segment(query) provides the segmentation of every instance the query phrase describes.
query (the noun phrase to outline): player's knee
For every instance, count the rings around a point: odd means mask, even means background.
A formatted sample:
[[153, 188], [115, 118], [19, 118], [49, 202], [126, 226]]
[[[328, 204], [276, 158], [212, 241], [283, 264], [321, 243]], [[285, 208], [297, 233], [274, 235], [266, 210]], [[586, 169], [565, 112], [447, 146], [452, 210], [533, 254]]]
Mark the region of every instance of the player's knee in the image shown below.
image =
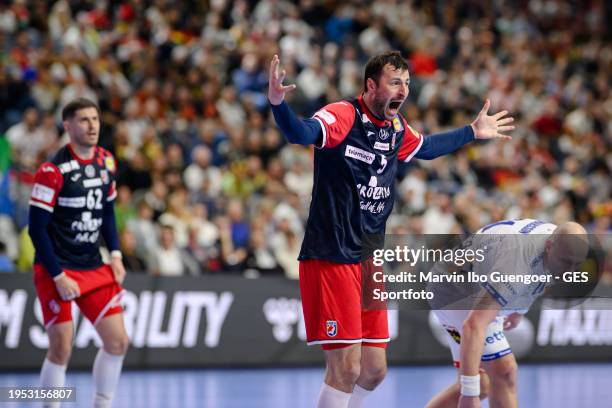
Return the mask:
[[129, 339], [126, 334], [122, 334], [122, 335], [114, 337], [114, 338], [104, 343], [104, 349], [109, 353], [115, 355], [125, 355], [129, 346]]
[[509, 359], [502, 361], [498, 364], [491, 370], [488, 373], [491, 378], [491, 381], [495, 381], [496, 385], [504, 386], [510, 388], [514, 388], [516, 383], [518, 366], [514, 359]]
[[62, 365], [66, 365], [70, 358], [72, 349], [72, 345], [70, 341], [58, 341], [54, 343], [50, 343], [47, 356], [50, 361], [56, 364]]
[[362, 366], [361, 369], [360, 376], [364, 381], [368, 389], [372, 389], [379, 385], [384, 379], [386, 375], [387, 371], [387, 367], [384, 361], [376, 365]]
[[351, 359], [346, 359], [341, 364], [337, 364], [329, 367], [329, 373], [333, 382], [336, 384], [340, 384], [344, 386], [351, 386], [355, 384], [360, 375], [360, 371], [361, 369], [359, 361], [355, 361]]

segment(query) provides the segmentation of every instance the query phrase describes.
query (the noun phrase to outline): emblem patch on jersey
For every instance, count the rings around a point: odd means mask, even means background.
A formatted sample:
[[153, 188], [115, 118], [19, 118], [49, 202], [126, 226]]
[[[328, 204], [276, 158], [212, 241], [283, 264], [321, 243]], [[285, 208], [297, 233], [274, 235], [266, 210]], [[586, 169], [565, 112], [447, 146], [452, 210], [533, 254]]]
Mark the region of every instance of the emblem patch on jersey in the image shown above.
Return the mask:
[[381, 129], [379, 135], [380, 139], [383, 141], [389, 138], [389, 132], [385, 129]]
[[103, 184], [107, 184], [109, 183], [109, 179], [108, 172], [107, 170], [101, 170], [100, 175], [100, 176], [102, 180]]
[[368, 163], [368, 164], [372, 164], [375, 158], [375, 154], [369, 152], [359, 148], [349, 145], [346, 146], [345, 156], [353, 158], [360, 161]]
[[54, 191], [52, 188], [36, 183], [33, 187], [32, 194], [32, 198], [36, 199], [45, 203], [52, 204], [54, 195]]
[[395, 148], [396, 142], [396, 137], [397, 133], [394, 132], [392, 138], [391, 147], [392, 149]]
[[395, 131], [401, 131], [402, 129], [400, 119], [397, 117], [396, 116], [393, 120], [393, 124]]
[[49, 301], [48, 305], [50, 309], [54, 314], [58, 314], [60, 311], [60, 307], [56, 300], [54, 299], [53, 299]]
[[390, 147], [389, 143], [375, 142], [374, 148], [378, 150], [387, 151], [389, 151]]
[[105, 165], [108, 170], [112, 172], [116, 171], [115, 170], [115, 162], [113, 158], [109, 156], [108, 155], [105, 159]]
[[85, 168], [85, 175], [89, 178], [91, 178], [95, 176], [95, 168], [91, 165], [87, 165]]
[[337, 322], [334, 320], [327, 320], [326, 323], [326, 332], [329, 337], [335, 337], [337, 334]]

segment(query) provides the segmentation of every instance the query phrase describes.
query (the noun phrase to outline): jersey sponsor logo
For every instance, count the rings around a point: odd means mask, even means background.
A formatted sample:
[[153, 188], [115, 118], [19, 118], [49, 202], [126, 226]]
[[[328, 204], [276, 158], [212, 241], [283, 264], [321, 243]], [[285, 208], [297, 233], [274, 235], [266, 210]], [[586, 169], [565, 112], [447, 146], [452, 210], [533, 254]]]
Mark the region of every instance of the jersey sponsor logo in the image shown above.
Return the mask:
[[81, 208], [85, 207], [86, 202], [86, 198], [84, 197], [58, 197], [58, 205], [60, 206], [74, 208]]
[[85, 175], [89, 178], [91, 178], [95, 176], [95, 168], [91, 165], [87, 165], [85, 168]]
[[32, 194], [32, 198], [52, 205], [54, 194], [54, 190], [47, 186], [37, 183], [33, 187]]
[[485, 338], [485, 345], [490, 345], [503, 340], [505, 339], [505, 336], [502, 330], [493, 333]]
[[110, 181], [108, 173], [108, 170], [101, 170], [100, 172], [100, 176], [103, 183], [104, 184], [109, 184]]
[[77, 173], [75, 174], [70, 178], [72, 182], [76, 182], [80, 179], [81, 175], [81, 173]]
[[384, 151], [388, 151], [390, 150], [390, 146], [389, 143], [375, 142], [374, 147], [375, 149]]
[[391, 144], [392, 148], [395, 148], [396, 142], [397, 133], [394, 132], [392, 138]]
[[363, 162], [370, 164], [372, 164], [375, 158], [375, 154], [369, 152], [359, 148], [349, 145], [346, 146], [345, 156], [350, 157]]
[[108, 170], [112, 172], [116, 171], [115, 170], [115, 162], [113, 158], [109, 156], [108, 155], [105, 159], [105, 165]]
[[367, 131], [367, 137], [369, 137], [376, 134], [374, 133], [376, 132], [371, 131]]
[[89, 179], [83, 180], [83, 184], [85, 188], [89, 188], [102, 186], [102, 179], [98, 177], [98, 178]]
[[386, 129], [381, 129], [379, 133], [379, 136], [382, 141], [383, 141], [389, 138], [390, 134], [389, 133]]
[[335, 116], [325, 109], [322, 109], [317, 112], [316, 112], [314, 116], [318, 117], [329, 125], [335, 124], [336, 120]]
[[71, 227], [72, 231], [89, 232], [97, 232], [102, 224], [102, 218], [92, 218], [92, 214], [90, 211], [82, 212], [81, 221], [76, 220], [72, 222]]
[[391, 187], [379, 187], [377, 179], [375, 176], [372, 176], [367, 186], [360, 184], [357, 185], [359, 196], [366, 198], [370, 198], [376, 200], [384, 199], [388, 198], [391, 194]]
[[334, 320], [327, 320], [326, 323], [326, 332], [329, 337], [335, 337], [337, 334], [337, 322]]

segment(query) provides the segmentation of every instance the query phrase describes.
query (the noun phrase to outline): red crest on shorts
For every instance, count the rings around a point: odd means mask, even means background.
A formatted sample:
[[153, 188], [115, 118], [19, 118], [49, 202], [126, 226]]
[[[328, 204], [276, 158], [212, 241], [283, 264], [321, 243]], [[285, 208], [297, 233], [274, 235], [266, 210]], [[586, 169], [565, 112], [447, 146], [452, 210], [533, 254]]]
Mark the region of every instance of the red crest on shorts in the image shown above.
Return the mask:
[[337, 322], [333, 320], [327, 320], [326, 323], [326, 332], [329, 337], [335, 337], [337, 334]]

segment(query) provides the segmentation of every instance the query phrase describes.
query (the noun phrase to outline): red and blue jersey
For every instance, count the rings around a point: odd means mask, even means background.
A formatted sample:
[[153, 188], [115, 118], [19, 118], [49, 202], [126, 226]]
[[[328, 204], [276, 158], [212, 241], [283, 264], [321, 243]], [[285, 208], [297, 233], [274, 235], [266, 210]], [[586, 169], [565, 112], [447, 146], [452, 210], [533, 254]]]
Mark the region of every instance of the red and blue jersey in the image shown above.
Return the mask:
[[[100, 233], [106, 204], [112, 202], [116, 196], [115, 180], [116, 164], [112, 154], [98, 145], [95, 149], [93, 158], [88, 160], [81, 159], [73, 152], [71, 147], [68, 145], [63, 148], [49, 161], [42, 164], [37, 171], [30, 201], [30, 205], [52, 213], [51, 219], [47, 227], [47, 232], [60, 267], [76, 270], [91, 270], [103, 264], [99, 251], [100, 245]], [[41, 263], [37, 253], [35, 263]]]
[[378, 119], [369, 111], [361, 97], [351, 101], [345, 101], [329, 104], [315, 113], [314, 118], [320, 123], [322, 130], [322, 139], [314, 154], [314, 182], [311, 205], [299, 259], [319, 259], [341, 263], [357, 263], [361, 261], [363, 239], [367, 235], [384, 235], [386, 222], [392, 210], [395, 198], [395, 179], [399, 160], [409, 162], [423, 145], [423, 136], [412, 129], [400, 114], [391, 121]]

